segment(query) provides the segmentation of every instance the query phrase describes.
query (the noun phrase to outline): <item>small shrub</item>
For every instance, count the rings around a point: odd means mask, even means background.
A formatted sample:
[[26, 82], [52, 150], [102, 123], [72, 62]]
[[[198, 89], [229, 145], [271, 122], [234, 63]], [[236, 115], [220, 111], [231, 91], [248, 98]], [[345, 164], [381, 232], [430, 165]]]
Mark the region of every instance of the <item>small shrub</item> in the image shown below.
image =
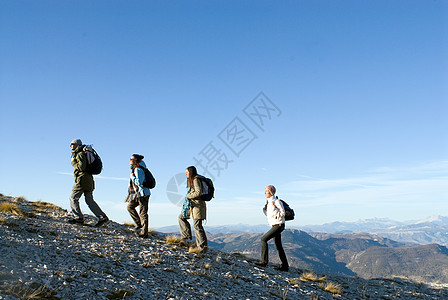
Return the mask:
[[288, 279], [287, 282], [292, 285], [298, 285], [300, 284], [300, 280], [297, 278], [291, 278], [293, 279]]
[[34, 207], [34, 211], [37, 212], [41, 212], [52, 211], [62, 213], [66, 212], [66, 210], [58, 206], [51, 203], [41, 201], [37, 201], [35, 202], [31, 202], [31, 206], [32, 204]]
[[14, 198], [14, 201], [17, 202], [26, 202], [27, 201], [25, 197], [24, 196], [21, 196]]
[[327, 279], [326, 278], [325, 276], [319, 277], [317, 277], [317, 275], [311, 272], [305, 272], [304, 274], [303, 272], [299, 279], [300, 281], [305, 282], [309, 281], [316, 282], [323, 282]]
[[171, 245], [176, 245], [181, 246], [185, 245], [183, 239], [175, 235], [170, 235], [166, 237], [166, 242]]
[[25, 214], [21, 209], [20, 207], [15, 204], [6, 202], [4, 202], [0, 204], [0, 211], [3, 212], [13, 214], [19, 216], [24, 216]]
[[340, 285], [330, 282], [328, 282], [323, 288], [323, 290], [332, 293], [334, 295], [340, 295], [342, 294], [342, 290], [340, 286]]
[[45, 286], [35, 282], [30, 283], [28, 286], [23, 283], [20, 282], [12, 284], [2, 286], [2, 292], [13, 296], [22, 299], [59, 299], [53, 295], [57, 293], [50, 289]]

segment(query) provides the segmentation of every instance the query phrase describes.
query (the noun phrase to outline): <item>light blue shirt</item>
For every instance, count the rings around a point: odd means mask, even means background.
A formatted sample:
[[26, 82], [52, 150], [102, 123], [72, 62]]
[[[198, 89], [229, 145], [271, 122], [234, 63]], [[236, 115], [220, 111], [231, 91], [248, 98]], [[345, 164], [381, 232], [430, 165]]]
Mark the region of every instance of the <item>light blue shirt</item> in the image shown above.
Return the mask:
[[[132, 173], [131, 171], [130, 178], [133, 184], [137, 186], [137, 191], [140, 197], [146, 196], [150, 196], [152, 194], [151, 193], [149, 188], [143, 187], [143, 182], [145, 181], [145, 177], [144, 170], [141, 168], [135, 168]], [[140, 166], [146, 168], [146, 164], [142, 161], [141, 160], [140, 165]]]

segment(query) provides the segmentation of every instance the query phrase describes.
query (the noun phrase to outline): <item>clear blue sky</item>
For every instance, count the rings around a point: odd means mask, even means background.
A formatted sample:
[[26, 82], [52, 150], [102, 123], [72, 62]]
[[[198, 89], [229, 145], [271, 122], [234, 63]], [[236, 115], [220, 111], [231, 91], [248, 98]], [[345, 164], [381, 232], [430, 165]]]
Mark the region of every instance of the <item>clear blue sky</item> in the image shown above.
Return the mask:
[[[166, 189], [182, 194], [185, 187], [169, 186], [168, 182], [205, 153], [210, 142], [220, 152], [211, 163], [230, 162], [215, 179], [216, 197], [208, 206], [208, 225], [235, 224], [263, 224], [264, 186], [274, 184], [279, 193], [296, 211], [297, 216], [290, 226], [383, 217], [400, 220], [419, 219], [435, 214], [448, 215], [448, 1], [111, 1], [0, 1], [0, 8], [0, 155], [0, 193], [51, 202], [69, 209], [69, 197], [73, 183], [69, 144], [72, 139], [79, 138], [96, 148], [104, 161], [104, 171], [96, 180], [95, 199], [111, 218], [120, 222], [130, 220], [124, 201], [129, 173], [129, 158], [132, 153], [143, 154], [158, 183], [151, 198], [151, 227], [176, 224], [180, 208], [170, 201]], [[243, 112], [258, 107], [262, 116], [259, 93], [271, 109], [260, 119], [264, 122], [260, 128]], [[84, 204], [83, 212], [91, 213]]]

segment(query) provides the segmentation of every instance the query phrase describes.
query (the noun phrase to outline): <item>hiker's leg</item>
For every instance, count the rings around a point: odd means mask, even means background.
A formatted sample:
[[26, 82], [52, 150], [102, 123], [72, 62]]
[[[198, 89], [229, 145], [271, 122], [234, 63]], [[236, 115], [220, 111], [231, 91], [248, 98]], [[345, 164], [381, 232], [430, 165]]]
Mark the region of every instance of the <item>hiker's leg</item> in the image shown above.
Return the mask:
[[202, 225], [202, 219], [197, 219], [195, 220], [194, 221], [194, 228], [195, 232], [196, 242], [197, 247], [202, 248], [202, 249], [207, 248], [207, 239], [205, 231]]
[[140, 211], [139, 216], [140, 214], [140, 221], [142, 225], [142, 230], [141, 235], [145, 235], [148, 233], [149, 219], [148, 213], [149, 203], [149, 197], [151, 196], [146, 196], [142, 197], [139, 197]]
[[265, 263], [267, 264], [269, 260], [268, 259], [268, 241], [274, 237], [278, 229], [277, 230], [277, 225], [273, 225], [270, 230], [261, 237], [261, 257], [260, 261], [261, 263]]
[[82, 196], [83, 192], [82, 190], [76, 190], [78, 191], [73, 190], [70, 196], [70, 203], [73, 214], [79, 219], [84, 219], [84, 217], [80, 208], [79, 201], [80, 197]]
[[279, 255], [279, 257], [281, 261], [281, 266], [285, 268], [285, 267], [288, 268], [289, 267], [288, 263], [284, 250], [282, 246], [281, 237], [281, 233], [284, 229], [284, 224], [282, 224], [274, 237], [274, 242]]
[[93, 192], [84, 192], [85, 200], [89, 208], [96, 217], [100, 219], [107, 218], [106, 214], [105, 214], [94, 200], [93, 196]]
[[137, 228], [141, 228], [142, 226], [139, 215], [136, 210], [135, 208], [139, 205], [139, 203], [136, 198], [135, 196], [129, 203], [127, 207], [127, 209], [130, 215], [137, 227]]
[[181, 236], [182, 239], [191, 240], [192, 238], [191, 228], [187, 218], [185, 218], [181, 213], [178, 218]]

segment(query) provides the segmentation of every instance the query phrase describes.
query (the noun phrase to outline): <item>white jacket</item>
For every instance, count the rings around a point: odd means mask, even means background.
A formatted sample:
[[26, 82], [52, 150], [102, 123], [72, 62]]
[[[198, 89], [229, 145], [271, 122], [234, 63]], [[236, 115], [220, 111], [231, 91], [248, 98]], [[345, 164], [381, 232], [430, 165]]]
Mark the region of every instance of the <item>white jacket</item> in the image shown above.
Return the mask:
[[266, 213], [268, 220], [269, 225], [271, 226], [285, 223], [285, 211], [283, 205], [277, 197], [273, 196], [269, 198], [267, 198], [267, 208]]

